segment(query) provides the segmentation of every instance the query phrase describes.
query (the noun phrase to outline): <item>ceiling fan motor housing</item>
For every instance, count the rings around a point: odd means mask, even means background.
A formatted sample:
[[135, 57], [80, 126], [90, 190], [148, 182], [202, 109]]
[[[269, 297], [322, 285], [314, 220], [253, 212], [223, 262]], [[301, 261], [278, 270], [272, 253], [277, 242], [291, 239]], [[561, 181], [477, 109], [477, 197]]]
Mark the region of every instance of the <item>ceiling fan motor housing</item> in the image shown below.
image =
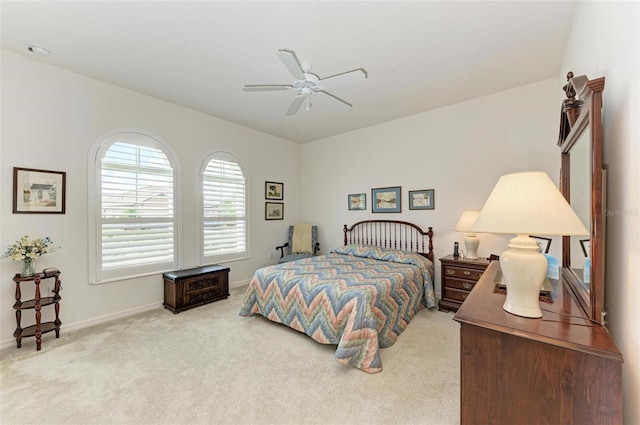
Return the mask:
[[311, 73], [304, 73], [305, 80], [295, 80], [293, 84], [293, 89], [298, 91], [302, 94], [308, 94], [315, 91], [322, 90], [322, 86], [319, 82], [320, 78], [316, 75]]

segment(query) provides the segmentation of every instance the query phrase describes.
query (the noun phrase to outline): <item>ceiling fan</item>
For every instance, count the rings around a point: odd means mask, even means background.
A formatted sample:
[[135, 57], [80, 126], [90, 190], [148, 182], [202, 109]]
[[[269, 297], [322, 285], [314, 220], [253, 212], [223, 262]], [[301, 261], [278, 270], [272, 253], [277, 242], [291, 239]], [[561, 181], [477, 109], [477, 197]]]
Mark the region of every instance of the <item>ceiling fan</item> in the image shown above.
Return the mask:
[[364, 81], [367, 77], [366, 71], [362, 68], [356, 69], [324, 78], [310, 72], [312, 68], [310, 63], [301, 63], [298, 59], [294, 51], [290, 50], [282, 49], [278, 51], [278, 56], [294, 78], [294, 82], [290, 84], [245, 85], [243, 90], [248, 92], [259, 91], [280, 91], [293, 90], [297, 93], [286, 112], [286, 115], [293, 115], [297, 113], [302, 104], [306, 102], [306, 110], [309, 111], [311, 107], [311, 97], [314, 95], [325, 95], [329, 98], [338, 102], [336, 104], [346, 109], [351, 108], [351, 104], [340, 98], [326, 91], [325, 88], [332, 88], [341, 85]]

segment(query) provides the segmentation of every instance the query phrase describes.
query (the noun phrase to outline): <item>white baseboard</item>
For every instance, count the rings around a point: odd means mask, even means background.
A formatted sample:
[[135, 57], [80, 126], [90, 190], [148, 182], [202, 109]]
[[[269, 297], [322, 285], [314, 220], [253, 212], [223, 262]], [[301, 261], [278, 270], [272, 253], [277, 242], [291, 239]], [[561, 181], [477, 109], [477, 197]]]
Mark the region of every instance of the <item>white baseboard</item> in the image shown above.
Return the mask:
[[229, 286], [231, 288], [238, 288], [243, 286], [247, 286], [250, 282], [250, 279], [246, 279], [248, 280], [239, 281], [230, 283]]
[[[66, 332], [73, 331], [97, 325], [118, 319], [123, 318], [151, 310], [162, 307], [163, 302], [156, 302], [146, 305], [98, 317], [93, 318], [83, 321], [68, 324], [64, 322], [61, 328], [61, 332]], [[0, 349], [17, 346], [15, 338], [0, 341]]]
[[[146, 305], [94, 318], [83, 321], [68, 324], [64, 322], [60, 330], [66, 332], [82, 329], [101, 324], [114, 320], [130, 316], [158, 308], [162, 307], [163, 302], [155, 302]], [[15, 338], [0, 340], [0, 349], [17, 346]], [[248, 285], [250, 279], [230, 283], [230, 288], [239, 288]]]

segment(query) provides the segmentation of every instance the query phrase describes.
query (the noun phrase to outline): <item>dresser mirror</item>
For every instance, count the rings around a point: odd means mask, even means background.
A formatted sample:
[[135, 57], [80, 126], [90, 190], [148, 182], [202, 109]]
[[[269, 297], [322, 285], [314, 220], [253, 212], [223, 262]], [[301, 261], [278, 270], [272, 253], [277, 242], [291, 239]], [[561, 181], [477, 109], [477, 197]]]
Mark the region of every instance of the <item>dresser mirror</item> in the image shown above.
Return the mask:
[[604, 198], [604, 181], [605, 173], [602, 167], [602, 129], [601, 124], [602, 102], [602, 92], [604, 88], [604, 77], [590, 81], [585, 75], [576, 77], [570, 72], [567, 76], [567, 83], [563, 88], [567, 97], [563, 100], [558, 144], [561, 149], [561, 190], [586, 228], [590, 230], [590, 236], [564, 236], [562, 257], [563, 269], [563, 279], [573, 291], [588, 317], [597, 322], [604, 324], [604, 246], [605, 240], [604, 227], [605, 207]]

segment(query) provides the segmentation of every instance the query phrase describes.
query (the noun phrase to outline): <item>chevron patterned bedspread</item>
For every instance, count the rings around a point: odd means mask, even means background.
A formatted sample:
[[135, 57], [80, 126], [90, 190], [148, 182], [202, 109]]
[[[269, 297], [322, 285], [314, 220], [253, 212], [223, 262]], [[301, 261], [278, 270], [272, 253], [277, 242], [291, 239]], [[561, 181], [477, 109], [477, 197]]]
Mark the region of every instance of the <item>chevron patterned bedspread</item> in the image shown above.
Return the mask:
[[418, 254], [369, 246], [349, 245], [335, 250], [329, 254], [261, 268], [256, 271], [246, 291], [240, 312], [241, 316], [261, 315], [272, 321], [284, 324], [309, 336], [319, 343], [337, 345], [336, 357], [339, 362], [353, 366], [369, 373], [374, 373], [382, 371], [379, 349], [393, 344], [406, 327], [416, 312], [425, 307], [435, 307], [435, 299], [432, 279], [433, 273], [433, 263]]

